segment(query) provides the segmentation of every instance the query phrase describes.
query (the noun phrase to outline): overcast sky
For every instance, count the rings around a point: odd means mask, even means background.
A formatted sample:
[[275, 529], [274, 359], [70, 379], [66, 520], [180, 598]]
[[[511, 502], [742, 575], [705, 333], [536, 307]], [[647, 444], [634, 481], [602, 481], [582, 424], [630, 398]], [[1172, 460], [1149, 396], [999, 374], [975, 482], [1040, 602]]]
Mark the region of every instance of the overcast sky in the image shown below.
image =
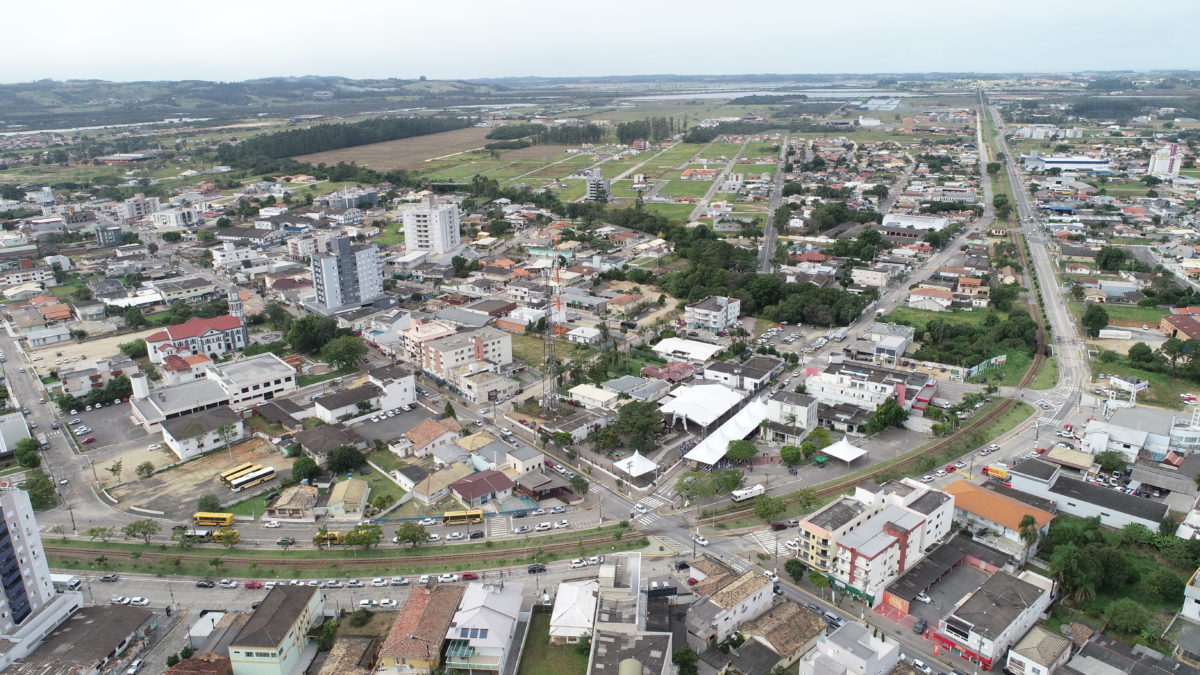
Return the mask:
[[683, 74], [1013, 71], [1200, 69], [1193, 40], [1200, 15], [1200, 0], [1158, 0], [1142, 3], [1125, 0], [1002, 0], [985, 3], [973, 0], [759, 0], [752, 2], [697, 0], [537, 0], [286, 0], [203, 0], [197, 3], [162, 0], [48, 0], [4, 3], [6, 29], [0, 43], [0, 82], [77, 78], [120, 80], [195, 79], [228, 81], [283, 75], [339, 75], [351, 77], [454, 78], [672, 73]]

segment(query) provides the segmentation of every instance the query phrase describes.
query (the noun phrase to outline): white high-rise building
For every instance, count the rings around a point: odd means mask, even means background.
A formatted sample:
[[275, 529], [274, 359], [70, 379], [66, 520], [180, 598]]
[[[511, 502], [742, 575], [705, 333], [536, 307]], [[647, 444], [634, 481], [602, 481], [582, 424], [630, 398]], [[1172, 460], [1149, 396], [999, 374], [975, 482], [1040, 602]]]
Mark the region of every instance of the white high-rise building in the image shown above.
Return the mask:
[[342, 237], [331, 242], [330, 252], [316, 255], [312, 258], [312, 274], [317, 303], [328, 309], [368, 304], [383, 295], [382, 263], [376, 245], [353, 245], [348, 238]]
[[82, 592], [75, 590], [65, 589], [59, 593], [54, 587], [33, 510], [27, 492], [15, 488], [0, 488], [0, 584], [3, 588], [0, 598], [0, 667], [3, 671], [15, 661], [26, 657], [39, 646], [46, 636], [82, 605]]
[[422, 198], [420, 206], [404, 211], [403, 216], [406, 250], [410, 252], [424, 251], [438, 255], [456, 251], [461, 247], [461, 238], [458, 206], [451, 204], [438, 204], [435, 195], [427, 195]]
[[1148, 171], [1149, 175], [1159, 178], [1174, 178], [1178, 177], [1183, 156], [1177, 143], [1170, 143], [1157, 151], [1153, 154], [1149, 163]]

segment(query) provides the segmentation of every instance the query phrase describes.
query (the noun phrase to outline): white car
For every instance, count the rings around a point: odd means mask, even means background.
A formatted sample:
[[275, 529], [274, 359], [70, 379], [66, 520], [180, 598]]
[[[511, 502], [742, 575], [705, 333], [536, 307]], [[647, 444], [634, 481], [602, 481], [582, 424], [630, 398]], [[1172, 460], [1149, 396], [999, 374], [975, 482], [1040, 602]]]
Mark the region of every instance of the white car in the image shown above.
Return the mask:
[[448, 541], [455, 541], [464, 539], [465, 535], [461, 532], [452, 532], [447, 535], [445, 539]]
[[424, 527], [432, 526], [436, 524], [435, 519], [427, 517], [419, 520], [417, 524]]
[[377, 602], [373, 600], [367, 599], [362, 599], [359, 603], [360, 608], [368, 609], [372, 607], [377, 606]]
[[921, 480], [924, 482], [928, 483], [933, 481], [934, 480], [934, 476], [930, 475], [924, 475]]
[[774, 583], [778, 583], [780, 579], [778, 575], [774, 571], [770, 570], [764, 570], [764, 575]]
[[553, 529], [564, 529], [570, 527], [570, 523], [566, 520], [559, 520], [553, 524]]
[[396, 576], [391, 579], [391, 586], [406, 586], [410, 584], [410, 580], [406, 577], [400, 576]]
[[357, 579], [349, 579], [346, 583], [346, 588], [362, 588], [366, 585], [361, 581]]
[[793, 551], [800, 551], [800, 544], [798, 539], [794, 539], [788, 541], [784, 543], [786, 549]]
[[236, 580], [230, 579], [223, 579], [217, 584], [222, 588], [232, 589], [233, 588], [237, 588], [239, 584]]
[[281, 522], [277, 520], [273, 520], [267, 522], [264, 527], [273, 529], [281, 527]]
[[530, 515], [535, 516], [545, 515], [546, 512], [545, 509], [540, 508], [533, 511], [532, 511]]
[[374, 578], [370, 584], [374, 587], [385, 587], [389, 585], [389, 581], [385, 578]]
[[378, 603], [379, 607], [384, 608], [396, 608], [398, 605], [397, 601], [393, 599], [381, 599]]
[[516, 534], [526, 534], [532, 531], [533, 527], [526, 525], [515, 527], [513, 531]]
[[926, 603], [931, 603], [931, 598], [924, 592], [922, 592], [917, 595], [915, 599], [921, 602]]
[[922, 661], [917, 658], [913, 658], [911, 662], [912, 667], [917, 670], [928, 675], [932, 674], [932, 669]]
[[501, 428], [500, 430], [503, 435], [506, 436], [510, 436], [513, 434], [512, 433], [511, 429], [507, 428]]
[[702, 546], [709, 546], [709, 540], [705, 537], [701, 535], [693, 535], [692, 539], [696, 543]]
[[444, 573], [438, 577], [438, 581], [441, 583], [451, 583], [459, 581], [459, 575], [451, 573]]
[[130, 603], [130, 599], [124, 596], [119, 596], [113, 595], [110, 600], [110, 604], [119, 605], [126, 605]]
[[551, 530], [553, 527], [552, 523], [548, 522], [542, 522], [535, 527], [535, 531], [540, 532]]
[[425, 585], [429, 583], [431, 579], [431, 575], [425, 574], [419, 577], [418, 584]]
[[588, 565], [587, 561], [583, 559], [574, 559], [570, 561], [569, 566], [572, 569], [587, 567]]
[[434, 543], [440, 541], [440, 535], [437, 533], [430, 533], [427, 538], [427, 542]]
[[153, 451], [157, 450], [161, 450], [163, 446], [160, 444], [156, 443], [148, 446], [147, 449]]
[[647, 513], [650, 509], [642, 503], [638, 503], [634, 505], [634, 509], [637, 513], [642, 514]]

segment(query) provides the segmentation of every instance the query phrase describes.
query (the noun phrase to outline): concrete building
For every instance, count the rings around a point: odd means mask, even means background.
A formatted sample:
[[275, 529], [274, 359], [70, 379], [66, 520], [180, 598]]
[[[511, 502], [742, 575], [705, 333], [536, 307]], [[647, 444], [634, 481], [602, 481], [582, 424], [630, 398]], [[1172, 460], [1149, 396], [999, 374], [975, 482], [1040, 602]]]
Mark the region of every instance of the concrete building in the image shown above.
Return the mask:
[[1060, 667], [1067, 663], [1070, 658], [1073, 644], [1071, 638], [1053, 632], [1039, 625], [1035, 625], [1019, 642], [1010, 649], [1005, 666], [1006, 672], [1019, 673], [1026, 675], [1051, 675]]
[[797, 675], [884, 675], [893, 671], [899, 660], [900, 647], [898, 643], [883, 636], [877, 637], [873, 631], [866, 626], [855, 621], [849, 621], [829, 634], [818, 637], [816, 647], [800, 660]]
[[311, 268], [317, 305], [328, 310], [368, 304], [383, 295], [383, 272], [378, 247], [370, 244], [353, 245], [349, 238], [341, 237], [331, 242], [330, 252], [313, 255]]
[[281, 585], [270, 590], [230, 644], [228, 651], [233, 667], [233, 675], [290, 675], [303, 671], [316, 655], [316, 645], [310, 642], [308, 635], [310, 630], [324, 621], [324, 606], [322, 592], [317, 587]]
[[894, 398], [903, 409], [911, 409], [919, 397], [932, 397], [933, 379], [922, 373], [896, 370], [855, 362], [838, 361], [836, 356], [825, 370], [810, 374], [805, 381], [808, 393], [825, 405], [849, 404], [873, 412], [885, 399]]
[[226, 405], [196, 412], [166, 420], [161, 425], [165, 444], [181, 459], [186, 460], [243, 438], [245, 434], [243, 420]]
[[461, 366], [476, 362], [485, 361], [498, 369], [512, 364], [512, 339], [510, 334], [491, 327], [484, 327], [453, 334], [439, 339], [423, 343], [419, 360], [416, 365], [427, 374], [442, 380], [449, 380], [453, 370]]
[[606, 202], [611, 201], [611, 181], [603, 176], [602, 170], [596, 169], [592, 169], [585, 178], [586, 182], [586, 192], [585, 197], [587, 201], [599, 201]]
[[1102, 525], [1119, 529], [1130, 523], [1139, 523], [1155, 531], [1168, 512], [1167, 504], [1135, 496], [1103, 486], [1068, 477], [1061, 474], [1061, 467], [1036, 459], [1030, 459], [1008, 468], [1008, 478], [1012, 488], [1041, 498], [1054, 501], [1058, 512], [1086, 518], [1099, 517]]
[[756, 570], [749, 570], [709, 596], [692, 604], [687, 613], [687, 625], [689, 633], [705, 641], [714, 640], [719, 644], [737, 630], [742, 622], [759, 616], [771, 606], [774, 597], [771, 580]]
[[690, 330], [708, 330], [714, 332], [724, 330], [730, 326], [737, 325], [741, 306], [740, 300], [721, 296], [711, 296], [700, 301], [685, 306], [685, 322]]
[[979, 539], [1019, 560], [1023, 561], [1036, 553], [1039, 539], [1035, 538], [1031, 543], [1026, 543], [1022, 536], [1021, 524], [1026, 516], [1034, 518], [1034, 530], [1039, 538], [1047, 533], [1054, 514], [960, 478], [945, 487], [944, 491], [954, 498], [954, 521], [968, 527]]
[[964, 659], [977, 660], [986, 670], [1000, 665], [1008, 649], [1030, 630], [1049, 608], [1055, 596], [1055, 582], [1032, 572], [1023, 572], [1018, 576], [1000, 571], [988, 577], [977, 591], [959, 604], [940, 622], [932, 637], [934, 642], [946, 649], [956, 651]]
[[1111, 167], [1108, 159], [1087, 156], [1059, 155], [1042, 156], [1035, 150], [1028, 155], [1023, 155], [1021, 159], [1027, 171], [1045, 171], [1057, 168], [1064, 172], [1091, 173], [1111, 173]]
[[373, 383], [368, 383], [360, 386], [320, 396], [314, 400], [313, 415], [329, 424], [343, 419], [360, 417], [370, 410], [380, 410], [379, 400], [384, 391]]
[[560, 582], [556, 593], [550, 622], [549, 635], [550, 643], [558, 645], [578, 643], [583, 636], [593, 634], [599, 584], [598, 578], [577, 580]]
[[1195, 623], [1200, 623], [1200, 568], [1190, 578], [1184, 590], [1185, 597], [1181, 611], [1183, 617]]
[[364, 511], [369, 503], [370, 491], [370, 485], [364, 480], [357, 478], [349, 478], [339, 481], [330, 489], [326, 509], [326, 517], [333, 520], [347, 520], [358, 521], [364, 517]]
[[784, 360], [774, 357], [761, 355], [752, 357], [743, 362], [733, 361], [717, 361], [706, 366], [703, 372], [703, 379], [724, 384], [732, 388], [751, 392], [755, 392], [761, 389], [777, 374], [784, 369]]
[[1147, 174], [1162, 179], [1173, 179], [1178, 177], [1184, 154], [1177, 143], [1169, 143], [1155, 152], [1150, 159]]
[[178, 301], [183, 301], [193, 304], [217, 297], [220, 288], [211, 281], [197, 277], [167, 279], [149, 282], [148, 286], [159, 293], [162, 302], [168, 304]]
[[884, 228], [905, 228], [915, 230], [928, 230], [939, 231], [949, 226], [950, 222], [947, 217], [928, 215], [914, 215], [890, 213], [884, 215], [881, 225]]
[[462, 670], [474, 672], [500, 673], [512, 648], [517, 624], [522, 618], [523, 583], [511, 581], [503, 583], [468, 583], [446, 635], [445, 667], [449, 670]]
[[15, 411], [0, 417], [0, 456], [10, 456], [14, 454], [16, 444], [22, 440], [31, 436], [27, 420], [20, 412]]
[[156, 364], [161, 364], [165, 357], [172, 354], [185, 357], [194, 354], [202, 354], [215, 359], [227, 353], [244, 349], [248, 344], [248, 332], [243, 320], [237, 316], [226, 315], [209, 319], [194, 317], [183, 323], [167, 327], [150, 335], [145, 338], [149, 359]]
[[98, 225], [95, 229], [97, 246], [102, 247], [112, 247], [121, 245], [124, 231], [120, 226], [112, 226]]
[[205, 365], [204, 377], [172, 385], [150, 389], [146, 375], [137, 372], [130, 377], [133, 390], [130, 402], [134, 417], [148, 429], [167, 420], [194, 412], [228, 405], [237, 410], [297, 389], [296, 370], [271, 352], [233, 361]]
[[439, 204], [435, 195], [430, 194], [423, 197], [419, 206], [404, 211], [402, 217], [405, 236], [405, 247], [408, 252], [426, 252], [436, 255], [442, 255], [456, 252], [462, 248], [459, 209], [455, 204]]
[[410, 406], [416, 403], [415, 378], [412, 371], [400, 365], [390, 365], [376, 368], [368, 371], [368, 381], [380, 389], [382, 393], [378, 398], [377, 404], [380, 410], [390, 410], [406, 406]]

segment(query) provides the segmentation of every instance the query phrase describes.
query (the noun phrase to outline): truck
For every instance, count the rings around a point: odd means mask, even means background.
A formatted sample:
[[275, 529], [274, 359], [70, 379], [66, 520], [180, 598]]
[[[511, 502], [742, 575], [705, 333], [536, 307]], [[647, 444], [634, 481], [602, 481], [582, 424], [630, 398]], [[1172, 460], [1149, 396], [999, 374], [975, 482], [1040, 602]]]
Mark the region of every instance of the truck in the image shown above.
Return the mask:
[[48, 449], [50, 446], [49, 436], [45, 433], [37, 433], [35, 437], [39, 444], [41, 449]]
[[982, 472], [983, 474], [1002, 481], [1008, 481], [1008, 472], [1009, 466], [1004, 463], [996, 463], [984, 467]]
[[847, 339], [848, 335], [848, 329], [842, 328], [835, 331], [832, 335], [832, 340], [839, 342], [843, 342]]
[[60, 592], [80, 590], [82, 583], [80, 579], [70, 574], [65, 574], [51, 573], [51, 580], [56, 592]]
[[761, 484], [757, 484], [752, 486], [732, 491], [732, 500], [738, 502], [748, 500], [760, 495], [765, 494], [765, 487]]

